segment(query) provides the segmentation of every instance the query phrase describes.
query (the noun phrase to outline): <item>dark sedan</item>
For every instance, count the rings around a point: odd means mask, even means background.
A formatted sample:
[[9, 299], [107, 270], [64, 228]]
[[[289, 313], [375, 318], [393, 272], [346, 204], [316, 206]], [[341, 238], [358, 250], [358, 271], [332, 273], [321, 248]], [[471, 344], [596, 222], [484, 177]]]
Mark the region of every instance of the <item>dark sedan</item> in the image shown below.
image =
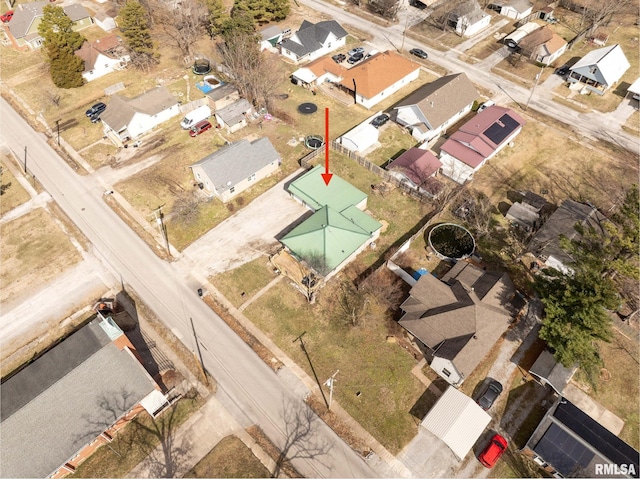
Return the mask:
[[362, 53], [356, 53], [350, 57], [347, 61], [350, 64], [354, 64], [360, 61], [364, 58], [364, 54]]
[[478, 399], [477, 403], [485, 410], [490, 409], [493, 404], [498, 397], [503, 391], [503, 386], [497, 381], [491, 380], [488, 385], [482, 396]]
[[99, 116], [106, 108], [106, 104], [105, 104], [101, 102], [95, 104], [90, 108], [85, 113], [87, 117], [92, 117], [97, 115]]
[[385, 114], [383, 114], [376, 116], [371, 122], [371, 123], [374, 127], [378, 128], [386, 123], [389, 119], [389, 115]]
[[426, 59], [428, 58], [428, 54], [424, 51], [420, 49], [416, 48], [414, 48], [410, 50], [409, 53], [422, 59]]
[[344, 54], [337, 54], [332, 56], [332, 60], [337, 63], [341, 63], [346, 59], [346, 55]]

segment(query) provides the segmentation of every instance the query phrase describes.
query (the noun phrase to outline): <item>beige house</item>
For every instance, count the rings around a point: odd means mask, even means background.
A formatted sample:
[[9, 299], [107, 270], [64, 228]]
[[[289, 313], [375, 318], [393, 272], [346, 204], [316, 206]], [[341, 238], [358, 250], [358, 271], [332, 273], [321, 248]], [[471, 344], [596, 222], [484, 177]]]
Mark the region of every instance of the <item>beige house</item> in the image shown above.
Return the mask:
[[256, 183], [276, 171], [279, 167], [282, 161], [280, 156], [271, 143], [268, 138], [264, 137], [250, 142], [245, 139], [223, 147], [207, 156], [190, 167], [193, 173], [195, 180], [203, 191], [209, 195], [216, 197], [225, 203]]
[[[42, 2], [24, 3], [19, 4], [15, 7], [14, 14], [10, 22], [5, 25], [5, 34], [9, 41], [15, 48], [22, 49], [28, 48], [33, 49], [37, 49], [41, 47], [43, 43], [43, 39], [38, 32], [38, 27], [44, 15], [43, 8], [51, 3], [43, 0]], [[93, 21], [89, 13], [85, 7], [79, 4], [71, 4], [62, 7], [65, 14], [74, 22], [73, 29], [79, 31], [92, 25]]]

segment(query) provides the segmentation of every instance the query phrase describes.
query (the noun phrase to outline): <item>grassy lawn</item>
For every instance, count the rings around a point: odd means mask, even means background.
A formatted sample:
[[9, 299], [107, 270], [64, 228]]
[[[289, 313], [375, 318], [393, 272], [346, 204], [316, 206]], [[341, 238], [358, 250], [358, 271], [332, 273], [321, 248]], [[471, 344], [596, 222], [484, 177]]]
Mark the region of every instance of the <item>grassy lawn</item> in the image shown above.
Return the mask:
[[105, 140], [102, 142], [95, 143], [80, 152], [83, 158], [95, 169], [105, 166], [111, 163], [115, 160], [115, 156], [118, 152], [118, 148], [112, 144], [109, 140]]
[[11, 158], [5, 157], [2, 162], [2, 171], [1, 182], [2, 186], [7, 188], [3, 192], [0, 204], [0, 215], [3, 215], [14, 208], [26, 202], [30, 199], [29, 193], [25, 190], [6, 166], [6, 162], [13, 161]]
[[[309, 374], [314, 377], [309, 364], [310, 359], [319, 378], [322, 382], [339, 369], [334, 395], [343, 408], [386, 447], [393, 453], [397, 453], [416, 434], [417, 424], [409, 411], [425, 389], [410, 371], [417, 361], [397, 344], [386, 343], [388, 312], [375, 310], [367, 317], [365, 326], [352, 329], [334, 317], [336, 281], [332, 281], [322, 290], [316, 304], [310, 306], [301, 294], [284, 282], [280, 282], [246, 309], [245, 314], [289, 356]], [[309, 359], [305, 356], [298, 343], [292, 341], [303, 332], [305, 345]]]
[[[181, 424], [200, 408], [205, 401], [193, 390], [154, 420], [145, 412], [141, 413], [131, 422], [115, 435], [114, 439], [108, 446], [102, 446], [91, 456], [78, 467], [74, 474], [68, 477], [91, 478], [107, 478], [124, 477], [145, 458], [163, 441], [171, 446], [171, 438]], [[179, 454], [178, 449], [181, 445], [176, 445], [175, 454]], [[171, 472], [169, 476], [162, 477], [173, 477]]]
[[[605, 380], [601, 377], [596, 380], [596, 390], [589, 390], [589, 395], [626, 422], [619, 436], [637, 450], [640, 446], [640, 417], [638, 409], [638, 399], [640, 392], [638, 379], [640, 375], [640, 353], [638, 349], [637, 338], [630, 340], [615, 330], [611, 343], [599, 342], [600, 352], [604, 362], [604, 366], [610, 374], [610, 380]], [[582, 383], [581, 387], [585, 388], [582, 374], [579, 370], [575, 378], [577, 382]]]
[[238, 307], [245, 302], [271, 281], [275, 276], [268, 270], [266, 257], [260, 257], [237, 268], [218, 275], [211, 278], [212, 282], [231, 303]]
[[510, 33], [514, 30], [514, 23], [508, 23], [502, 27], [492, 35], [488, 36], [465, 51], [461, 58], [466, 61], [468, 61], [468, 57], [478, 60], [483, 60], [489, 57], [490, 55], [504, 46], [501, 40], [497, 39], [501, 37], [500, 33], [506, 35]]
[[636, 110], [627, 120], [627, 121], [623, 127], [626, 130], [637, 136], [640, 136], [640, 111]]
[[241, 440], [234, 436], [228, 436], [220, 441], [213, 449], [190, 470], [184, 477], [193, 478], [257, 478], [270, 477], [270, 473], [245, 445]]
[[406, 129], [395, 123], [390, 122], [380, 129], [379, 140], [382, 146], [371, 153], [367, 155], [367, 159], [379, 166], [382, 166], [391, 160], [396, 158], [409, 149], [419, 144]]
[[424, 21], [412, 26], [408, 31], [409, 35], [423, 42], [433, 48], [443, 51], [454, 48], [466, 40], [464, 38], [459, 36], [454, 32], [448, 29], [444, 31], [428, 22], [429, 21]]
[[5, 303], [27, 285], [32, 290], [45, 283], [62, 272], [80, 261], [81, 257], [65, 233], [56, 223], [49, 213], [44, 208], [39, 208], [2, 225], [2, 233], [0, 241], [0, 262], [3, 266], [0, 270], [0, 281], [3, 286], [0, 295], [0, 302]]

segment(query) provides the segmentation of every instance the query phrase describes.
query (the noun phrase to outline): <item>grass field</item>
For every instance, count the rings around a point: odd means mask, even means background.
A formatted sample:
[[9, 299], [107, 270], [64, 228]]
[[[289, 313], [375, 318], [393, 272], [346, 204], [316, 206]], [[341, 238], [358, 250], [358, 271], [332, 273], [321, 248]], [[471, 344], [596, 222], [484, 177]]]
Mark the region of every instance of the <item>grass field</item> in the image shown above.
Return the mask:
[[234, 306], [238, 307], [250, 298], [262, 288], [268, 284], [274, 277], [267, 265], [267, 257], [260, 257], [239, 267], [221, 274], [214, 276], [211, 280], [220, 291]]
[[1, 185], [5, 188], [0, 203], [0, 215], [2, 215], [16, 207], [28, 201], [30, 197], [27, 191], [19, 183], [11, 172], [6, 166], [6, 162], [14, 160], [12, 158], [4, 157], [2, 163], [2, 168]]
[[228, 436], [222, 440], [183, 477], [190, 478], [259, 478], [270, 477], [270, 473], [254, 455], [251, 451], [241, 440], [234, 436]]

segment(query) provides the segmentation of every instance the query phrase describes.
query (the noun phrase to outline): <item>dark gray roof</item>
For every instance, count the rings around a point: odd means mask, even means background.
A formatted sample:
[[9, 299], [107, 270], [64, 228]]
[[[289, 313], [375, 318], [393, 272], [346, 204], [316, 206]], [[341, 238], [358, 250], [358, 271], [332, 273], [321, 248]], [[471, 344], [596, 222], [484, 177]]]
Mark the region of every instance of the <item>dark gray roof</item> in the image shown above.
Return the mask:
[[545, 349], [536, 360], [529, 370], [529, 373], [537, 378], [537, 380], [543, 384], [549, 384], [557, 393], [561, 395], [564, 389], [576, 371], [577, 367], [567, 368], [557, 362], [549, 350]]
[[269, 40], [278, 36], [282, 34], [282, 28], [281, 30], [278, 26], [272, 25], [264, 28], [259, 32], [261, 36], [262, 40]]
[[[612, 433], [565, 398], [560, 397], [544, 417], [525, 446], [532, 450], [565, 477], [596, 477], [596, 464], [634, 465], [635, 471], [627, 476], [639, 478], [639, 452]], [[606, 473], [603, 477], [613, 477]]]
[[321, 48], [331, 32], [339, 39], [347, 36], [349, 34], [335, 20], [323, 21], [314, 24], [306, 20], [304, 20], [299, 30], [290, 38], [284, 40], [281, 44], [282, 48], [289, 50], [293, 52], [300, 57], [304, 56]]
[[5, 382], [0, 390], [2, 410], [0, 429], [2, 436], [2, 446], [0, 450], [3, 477], [46, 477], [68, 460], [126, 412], [155, 389], [153, 381], [133, 355], [126, 349], [120, 350], [111, 340], [115, 331], [122, 333], [111, 320], [94, 320], [46, 353]]
[[[23, 3], [15, 7], [13, 18], [8, 25], [12, 35], [16, 38], [24, 38], [30, 27], [35, 19], [44, 15], [43, 10], [44, 6], [49, 5], [49, 1], [43, 1], [39, 2]], [[77, 21], [90, 16], [85, 7], [79, 4], [72, 4], [63, 7], [65, 14], [70, 17], [72, 21]]]
[[533, 228], [539, 219], [539, 215], [535, 208], [525, 203], [516, 202], [511, 205], [505, 216], [509, 220], [513, 221], [526, 228]]
[[221, 148], [191, 166], [199, 165], [212, 182], [217, 192], [221, 194], [274, 161], [281, 161], [281, 157], [274, 148], [268, 138], [264, 137], [250, 142], [246, 139]]
[[107, 107], [99, 118], [114, 131], [119, 132], [126, 128], [136, 112], [152, 116], [174, 106], [178, 103], [176, 99], [166, 87], [157, 87], [134, 98], [130, 99], [114, 94], [111, 98]]
[[599, 223], [605, 218], [594, 207], [568, 199], [565, 199], [560, 206], [549, 218], [536, 234], [529, 244], [528, 250], [535, 255], [542, 258], [548, 258], [552, 256], [561, 261], [566, 265], [572, 262], [572, 257], [560, 247], [559, 240], [562, 235], [572, 240], [577, 237], [578, 233], [575, 228], [576, 223], [586, 224], [595, 228], [600, 228]]
[[419, 88], [397, 104], [394, 108], [410, 106], [417, 106], [426, 119], [426, 125], [431, 129], [436, 129], [478, 98], [478, 92], [473, 84], [463, 72], [442, 77]]
[[216, 88], [205, 94], [214, 101], [218, 100], [231, 95], [238, 92], [236, 87], [229, 83], [225, 83], [225, 84]]
[[245, 113], [251, 110], [252, 106], [245, 98], [241, 98], [233, 103], [215, 112], [215, 115], [221, 119], [228, 126], [233, 126], [245, 119]]

